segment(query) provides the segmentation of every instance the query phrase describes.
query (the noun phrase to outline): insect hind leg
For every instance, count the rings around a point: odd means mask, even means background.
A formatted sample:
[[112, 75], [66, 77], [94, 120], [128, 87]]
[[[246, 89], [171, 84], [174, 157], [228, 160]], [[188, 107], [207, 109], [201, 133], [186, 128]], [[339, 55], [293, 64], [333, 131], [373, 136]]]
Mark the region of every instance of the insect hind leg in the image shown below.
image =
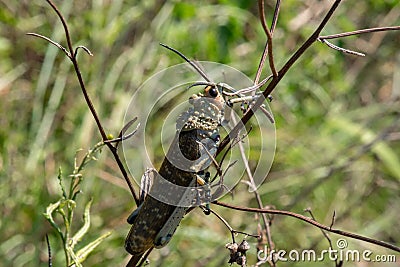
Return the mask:
[[143, 175], [142, 176], [140, 186], [140, 191], [139, 202], [140, 204], [137, 209], [136, 209], [128, 216], [127, 221], [129, 224], [133, 224], [137, 216], [146, 197], [152, 186], [154, 180], [154, 176], [157, 175], [157, 171], [155, 169], [151, 168], [147, 168]]

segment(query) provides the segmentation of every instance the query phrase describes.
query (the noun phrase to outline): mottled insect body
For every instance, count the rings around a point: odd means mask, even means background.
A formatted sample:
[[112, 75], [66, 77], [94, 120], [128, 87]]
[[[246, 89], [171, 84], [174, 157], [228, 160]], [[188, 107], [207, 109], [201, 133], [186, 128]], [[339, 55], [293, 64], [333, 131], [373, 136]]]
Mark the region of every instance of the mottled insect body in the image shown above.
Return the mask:
[[[155, 248], [161, 248], [165, 246], [171, 239], [176, 230], [179, 225], [180, 222], [183, 218], [185, 214], [188, 209], [188, 207], [182, 206], [177, 206], [167, 221], [158, 233], [155, 239]], [[186, 204], [193, 199], [193, 191], [191, 190], [186, 190], [182, 198], [182, 204], [180, 205], [184, 205]], [[190, 183], [189, 188], [195, 186], [195, 184], [194, 179], [191, 184]]]
[[222, 95], [217, 86], [210, 86], [205, 87], [203, 94], [194, 95], [188, 100], [192, 106], [178, 117], [176, 125], [177, 133], [159, 170], [155, 176], [150, 191], [139, 208], [127, 219], [132, 226], [125, 242], [125, 248], [133, 257], [127, 266], [135, 266], [145, 252], [153, 247], [160, 248], [166, 245], [170, 240], [180, 222], [196, 196], [192, 189], [200, 177], [199, 173], [204, 173], [213, 160], [209, 157], [215, 155], [220, 139], [218, 129], [222, 121], [225, 102]]

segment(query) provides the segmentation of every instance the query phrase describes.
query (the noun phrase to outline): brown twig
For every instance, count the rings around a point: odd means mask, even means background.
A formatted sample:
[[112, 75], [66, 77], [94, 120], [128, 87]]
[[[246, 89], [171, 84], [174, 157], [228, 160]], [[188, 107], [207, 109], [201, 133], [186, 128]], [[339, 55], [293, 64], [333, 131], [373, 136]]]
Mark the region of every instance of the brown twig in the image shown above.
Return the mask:
[[57, 47], [66, 53], [66, 54], [73, 64], [75, 72], [77, 76], [81, 90], [84, 96], [87, 106], [88, 104], [89, 109], [93, 116], [99, 131], [103, 140], [107, 146], [111, 151], [120, 169], [134, 199], [137, 205], [139, 200], [137, 196], [132, 183], [128, 176], [123, 164], [117, 152], [117, 149], [110, 142], [106, 142], [108, 139], [95, 108], [86, 89], [79, 67], [76, 56], [79, 48], [84, 49], [89, 55], [93, 54], [84, 46], [79, 46], [74, 50], [67, 23], [56, 5], [50, 0], [46, 0], [47, 2], [52, 8], [56, 13], [62, 24], [64, 29], [68, 50], [56, 42], [47, 37], [43, 36], [39, 34], [31, 33], [27, 34], [29, 35], [37, 37], [44, 39]]
[[74, 57], [76, 57], [79, 50], [80, 49], [84, 50], [88, 55], [93, 56], [92, 52], [86, 47], [82, 45], [78, 45], [80, 46], [77, 46], [74, 53]]
[[64, 52], [68, 58], [69, 57], [71, 60], [71, 55], [69, 51], [64, 47], [60, 44], [45, 36], [35, 33], [26, 33], [26, 35], [28, 35], [40, 38], [45, 40], [52, 44]]
[[338, 38], [345, 37], [362, 34], [367, 33], [378, 32], [391, 31], [395, 31], [400, 30], [400, 26], [389, 26], [385, 27], [379, 27], [364, 29], [353, 31], [335, 34], [332, 35], [320, 36], [319, 39], [333, 39]]
[[199, 145], [203, 147], [204, 150], [208, 156], [211, 160], [216, 170], [217, 174], [217, 175], [222, 176], [223, 174], [220, 166], [215, 158], [210, 152], [207, 148], [206, 145], [199, 141], [196, 141]]
[[273, 56], [272, 39], [272, 34], [270, 30], [268, 29], [265, 17], [265, 15], [264, 0], [259, 0], [258, 3], [259, 12], [260, 18], [261, 23], [265, 33], [266, 33], [267, 37], [267, 42], [268, 56], [270, 68], [273, 75], [273, 77], [276, 77], [278, 75], [275, 68]]
[[[265, 63], [266, 58], [268, 53], [268, 41], [267, 41], [264, 48], [259, 64], [254, 81], [254, 84], [258, 84], [259, 80], [261, 76], [262, 70]], [[271, 24], [271, 28], [270, 30], [272, 36], [275, 29], [279, 15], [280, 9], [280, 0], [277, 0], [275, 7], [273, 19]]]
[[[243, 163], [244, 163], [246, 172], [249, 179], [249, 185], [253, 191], [259, 208], [263, 208], [264, 206], [260, 195], [257, 190], [251, 170], [247, 159], [245, 155], [243, 146], [241, 142], [238, 143], [238, 144]], [[261, 214], [263, 220], [264, 226], [266, 233], [268, 248], [271, 250], [275, 249], [274, 248], [274, 244], [272, 240], [270, 226], [270, 221], [267, 217], [265, 213]], [[236, 119], [232, 116], [233, 123], [236, 123]], [[273, 262], [269, 263], [273, 265], [271, 266], [275, 266], [275, 262], [271, 261]]]
[[317, 39], [321, 42], [325, 44], [329, 47], [335, 50], [345, 53], [358, 56], [365, 56], [365, 54], [351, 50], [342, 48], [335, 45], [326, 40], [330, 39], [334, 39], [338, 38], [352, 36], [367, 33], [378, 32], [391, 31], [400, 30], [400, 26], [394, 26], [390, 27], [380, 27], [365, 29], [348, 32], [341, 33], [337, 34], [324, 36], [321, 36]]
[[69, 31], [68, 26], [63, 16], [54, 3], [50, 0], [46, 0], [57, 14], [63, 26], [67, 43], [68, 49], [71, 56], [69, 57], [71, 60], [74, 66], [79, 82], [81, 88], [88, 106], [95, 120], [98, 127], [103, 140], [107, 140], [107, 137], [96, 111], [88, 94], [81, 74], [78, 63], [77, 62], [72, 44], [72, 42]]
[[265, 209], [245, 207], [238, 206], [229, 204], [224, 202], [214, 201], [213, 204], [232, 209], [241, 211], [252, 212], [264, 213], [278, 215], [282, 215], [296, 218], [326, 231], [334, 233], [343, 236], [373, 244], [390, 249], [394, 251], [400, 252], [400, 247], [389, 243], [371, 238], [353, 233], [337, 229], [331, 229], [330, 227], [317, 222], [310, 218], [303, 215], [288, 211], [281, 210]]
[[263, 92], [263, 97], [259, 97], [252, 107], [244, 115], [239, 123], [235, 125], [230, 134], [223, 139], [218, 149], [217, 154], [221, 152], [227, 145], [230, 141], [230, 136], [236, 136], [240, 130], [250, 119], [254, 114], [255, 111], [261, 106], [264, 101], [271, 93], [276, 87], [280, 81], [288, 71], [293, 65], [300, 57], [318, 38], [322, 30], [325, 26], [337, 8], [341, 1], [342, 0], [336, 0], [331, 7], [320, 24], [314, 32], [303, 44], [289, 59], [286, 63], [278, 73], [278, 76], [274, 77]]
[[[269, 60], [270, 67], [273, 77], [277, 77], [276, 69], [275, 69], [273, 56], [272, 45], [272, 36], [276, 26], [279, 14], [280, 8], [280, 0], [277, 0], [276, 3], [273, 18], [271, 25], [271, 29], [269, 30], [266, 23], [265, 17], [264, 4], [264, 0], [259, 0], [258, 4], [261, 24], [267, 36], [267, 41], [264, 48], [257, 71], [254, 81], [254, 84], [258, 84], [267, 55]], [[267, 239], [268, 247], [273, 250], [274, 245], [271, 236], [270, 227], [270, 223], [266, 215], [262, 214], [263, 221]], [[246, 168], [250, 181], [251, 185], [252, 185], [257, 202], [260, 208], [262, 208], [263, 204], [260, 196], [258, 192], [254, 187], [254, 181], [250, 170], [247, 163]], [[261, 107], [261, 109], [270, 119], [273, 116], [268, 116], [269, 114], [267, 110]], [[272, 261], [271, 263], [273, 267], [276, 264]]]
[[325, 44], [329, 47], [335, 50], [345, 53], [358, 56], [365, 57], [365, 54], [363, 53], [358, 52], [348, 49], [343, 48], [335, 45], [331, 43], [325, 39], [318, 39], [320, 42]]
[[123, 128], [120, 132], [117, 138], [105, 140], [104, 143], [115, 143], [115, 146], [113, 147], [117, 148], [120, 142], [121, 142], [128, 139], [134, 135], [138, 130], [140, 126], [140, 123], [138, 123], [134, 130], [130, 133], [126, 135], [123, 135], [128, 128], [137, 120], [137, 117], [135, 117], [135, 118], [129, 121]]
[[[332, 241], [331, 240], [327, 233], [322, 229], [320, 229], [323, 235], [327, 240], [329, 244], [329, 248], [332, 249], [333, 249]], [[316, 221], [316, 220], [312, 211], [311, 208], [306, 208], [304, 211], [309, 213], [313, 220]], [[341, 265], [341, 261], [339, 261], [339, 263], [337, 258], [335, 258], [335, 266], [337, 267]], [[335, 211], [332, 218], [332, 220], [331, 224], [329, 228], [332, 229], [332, 228], [334, 221], [335, 215]]]
[[336, 212], [334, 209], [333, 213], [331, 223], [329, 227], [331, 230], [335, 222], [336, 216]]
[[258, 237], [260, 236], [251, 234], [241, 231], [234, 230], [224, 218], [216, 212], [214, 210], [206, 208], [207, 207], [201, 206], [200, 206], [203, 210], [207, 209], [208, 210], [216, 216], [229, 230], [231, 232], [232, 242], [235, 243], [235, 234], [242, 234], [248, 236], [254, 237], [256, 238], [260, 238]]
[[143, 257], [139, 264], [138, 263], [138, 267], [142, 266], [145, 262], [150, 254], [152, 252], [153, 248], [150, 248]]

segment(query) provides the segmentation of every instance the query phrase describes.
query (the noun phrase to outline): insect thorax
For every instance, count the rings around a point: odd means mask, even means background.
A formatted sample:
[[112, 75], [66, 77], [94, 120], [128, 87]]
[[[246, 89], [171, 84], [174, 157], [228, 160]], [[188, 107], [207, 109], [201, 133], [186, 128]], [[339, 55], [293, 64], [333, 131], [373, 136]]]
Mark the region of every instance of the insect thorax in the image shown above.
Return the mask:
[[223, 117], [223, 106], [224, 104], [217, 100], [209, 97], [205, 97], [201, 94], [197, 94], [199, 95], [194, 95], [189, 99], [189, 103], [193, 105], [186, 111], [180, 114], [177, 120], [176, 127], [177, 131], [189, 131], [194, 129], [201, 130], [200, 132], [204, 134], [204, 137], [211, 137], [215, 132], [220, 125]]

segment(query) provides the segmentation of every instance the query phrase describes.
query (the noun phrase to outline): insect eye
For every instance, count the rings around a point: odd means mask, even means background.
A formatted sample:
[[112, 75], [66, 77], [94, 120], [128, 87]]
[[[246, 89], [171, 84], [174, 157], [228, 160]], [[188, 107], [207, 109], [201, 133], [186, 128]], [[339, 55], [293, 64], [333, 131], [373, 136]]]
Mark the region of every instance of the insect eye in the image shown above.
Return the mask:
[[208, 92], [210, 96], [215, 98], [216, 97], [218, 96], [218, 89], [215, 87], [211, 87], [213, 88], [210, 88]]

